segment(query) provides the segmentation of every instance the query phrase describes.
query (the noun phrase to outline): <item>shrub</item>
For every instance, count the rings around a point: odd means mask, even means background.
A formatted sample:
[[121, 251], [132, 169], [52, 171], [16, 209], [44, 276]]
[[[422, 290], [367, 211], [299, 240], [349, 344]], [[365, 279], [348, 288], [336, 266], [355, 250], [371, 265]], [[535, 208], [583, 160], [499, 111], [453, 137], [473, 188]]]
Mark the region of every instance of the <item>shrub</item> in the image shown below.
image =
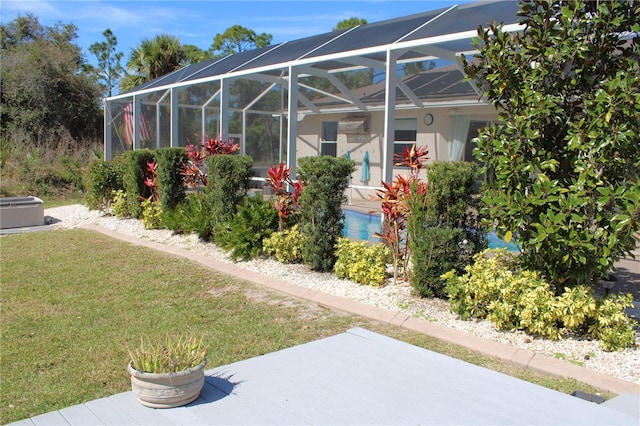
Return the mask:
[[122, 190], [113, 191], [112, 196], [113, 201], [111, 205], [111, 213], [115, 216], [121, 218], [129, 217], [130, 216], [128, 212], [127, 205], [127, 198], [126, 193]]
[[229, 222], [218, 224], [215, 230], [215, 243], [229, 252], [233, 261], [250, 259], [257, 256], [261, 253], [264, 239], [270, 236], [278, 227], [278, 220], [277, 213], [269, 203], [260, 197], [245, 197], [241, 204], [237, 206], [237, 211]]
[[206, 161], [208, 170], [208, 183], [204, 191], [208, 199], [208, 202], [212, 209], [211, 212], [213, 218], [214, 228], [220, 223], [229, 222], [234, 214], [237, 205], [240, 204], [248, 189], [251, 175], [252, 161], [251, 157], [244, 155], [226, 155], [222, 154], [209, 156]]
[[590, 334], [599, 339], [601, 347], [607, 351], [614, 351], [635, 345], [635, 333], [630, 319], [625, 313], [625, 309], [633, 306], [633, 299], [631, 294], [608, 297], [600, 301], [596, 311], [594, 323], [589, 330]]
[[175, 209], [169, 210], [162, 210], [161, 217], [161, 225], [177, 233], [195, 233], [202, 241], [209, 241], [213, 235], [214, 221], [211, 213], [212, 208], [210, 199], [202, 194], [197, 193], [195, 194], [190, 194], [184, 202], [179, 204]]
[[148, 199], [141, 202], [142, 213], [142, 217], [143, 223], [146, 229], [157, 229], [161, 227], [162, 209], [159, 202]]
[[383, 228], [382, 233], [376, 235], [386, 244], [390, 247], [393, 258], [393, 279], [395, 284], [400, 273], [406, 280], [408, 276], [408, 266], [410, 258], [409, 236], [407, 228], [410, 211], [409, 206], [409, 198], [412, 191], [416, 191], [420, 194], [424, 194], [426, 190], [426, 182], [420, 179], [420, 172], [425, 166], [428, 159], [428, 151], [426, 147], [418, 147], [414, 144], [411, 148], [406, 148], [402, 153], [394, 155], [394, 161], [396, 165], [408, 167], [409, 171], [408, 177], [397, 175], [392, 183], [382, 182], [382, 189], [377, 190], [372, 199], [380, 201], [383, 218]]
[[[536, 272], [517, 269], [513, 258], [505, 249], [487, 251], [476, 256], [474, 264], [467, 267], [465, 275], [457, 276], [454, 270], [442, 275], [446, 282], [445, 290], [450, 296], [450, 308], [464, 319], [472, 318], [486, 318], [492, 321], [498, 329], [523, 330], [530, 334], [552, 339], [559, 339], [568, 332], [599, 339], [602, 347], [608, 351], [623, 349], [635, 344], [635, 334], [629, 318], [623, 310], [632, 305], [632, 295], [609, 297], [597, 300], [591, 288], [586, 286], [579, 286], [568, 288], [560, 296], [555, 296], [553, 288]], [[487, 257], [493, 253], [495, 257]]]
[[100, 160], [96, 160], [89, 164], [87, 175], [87, 195], [86, 199], [88, 207], [95, 210], [96, 209], [101, 211], [109, 209], [113, 200], [113, 195], [114, 191], [123, 190], [122, 175], [117, 166], [117, 162], [108, 162]]
[[373, 245], [368, 245], [364, 242], [354, 242], [346, 238], [340, 238], [336, 246], [337, 260], [334, 267], [334, 271], [339, 278], [344, 278], [361, 284], [377, 286], [383, 285], [387, 276], [387, 264], [391, 257], [391, 251], [385, 244], [381, 243]]
[[158, 162], [157, 173], [158, 187], [160, 207], [164, 210], [174, 209], [179, 204], [185, 200], [185, 190], [182, 173], [184, 166], [187, 161], [187, 154], [185, 148], [161, 148], [154, 151]]
[[147, 177], [148, 163], [154, 163], [155, 160], [153, 151], [146, 149], [127, 151], [122, 154], [123, 174], [123, 184], [126, 195], [126, 207], [127, 215], [138, 219], [142, 213], [141, 202], [151, 196], [151, 189], [144, 183]]
[[478, 215], [477, 188], [476, 180], [478, 173], [477, 167], [474, 163], [460, 162], [435, 162], [427, 166], [427, 191], [416, 191], [413, 185], [408, 202], [410, 213], [408, 217], [409, 244], [411, 249], [413, 268], [411, 275], [411, 282], [417, 293], [424, 297], [445, 297], [444, 284], [440, 278], [442, 274], [453, 268], [461, 274], [467, 265], [471, 264], [475, 255], [487, 247], [486, 233]]
[[263, 250], [266, 255], [274, 256], [276, 260], [282, 263], [297, 263], [302, 262], [302, 248], [304, 243], [302, 236], [299, 231], [299, 227], [297, 224], [292, 227], [283, 231], [274, 232], [271, 236], [263, 240]]
[[302, 254], [304, 262], [314, 270], [326, 272], [332, 271], [336, 260], [335, 253], [335, 246], [342, 233], [344, 216], [341, 209], [342, 205], [346, 198], [344, 192], [348, 185], [348, 176], [354, 171], [354, 161], [341, 157], [319, 156], [321, 157], [304, 157], [299, 160], [299, 176], [305, 189], [300, 196], [299, 201], [301, 217], [300, 221], [301, 231], [307, 242], [303, 247]]
[[567, 287], [593, 283], [609, 273], [617, 259], [635, 248], [640, 227], [640, 156], [638, 106], [640, 102], [640, 89], [638, 44], [625, 39], [627, 33], [638, 31], [638, 3], [626, 1], [597, 2], [584, 0], [566, 2], [536, 1], [522, 2], [520, 16], [525, 31], [507, 34], [496, 23], [481, 31], [474, 43], [480, 50], [474, 61], [463, 58], [466, 73], [500, 112], [500, 122], [483, 130], [478, 137], [476, 157], [488, 166], [489, 178], [484, 198], [486, 214], [496, 225], [499, 236], [513, 235], [522, 248], [522, 263], [528, 269], [540, 271], [559, 294]]

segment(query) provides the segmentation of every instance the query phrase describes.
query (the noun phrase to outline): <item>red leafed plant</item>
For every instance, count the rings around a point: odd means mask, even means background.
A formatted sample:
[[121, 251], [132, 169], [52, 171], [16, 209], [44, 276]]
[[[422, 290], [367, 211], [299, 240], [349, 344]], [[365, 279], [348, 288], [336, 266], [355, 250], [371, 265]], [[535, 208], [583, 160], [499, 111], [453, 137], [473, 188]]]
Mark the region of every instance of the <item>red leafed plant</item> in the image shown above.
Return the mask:
[[150, 190], [151, 194], [148, 199], [152, 202], [158, 202], [158, 191], [157, 166], [157, 162], [147, 162], [147, 174], [144, 183]]
[[202, 139], [200, 144], [209, 155], [224, 154], [232, 154], [240, 150], [239, 144], [235, 143], [230, 139], [225, 140], [219, 136], [215, 139], [206, 136], [202, 138]]
[[[274, 192], [273, 204], [278, 213], [279, 221], [279, 230], [283, 232], [287, 220], [298, 211], [298, 199], [303, 189], [302, 184], [298, 181], [291, 180], [290, 175], [290, 169], [286, 165], [282, 164], [272, 166], [268, 171], [269, 182]], [[287, 185], [291, 185], [294, 191], [288, 192]]]
[[204, 161], [208, 155], [233, 154], [239, 150], [239, 144], [233, 142], [231, 139], [227, 140], [222, 139], [219, 135], [216, 139], [212, 139], [208, 136], [204, 136], [198, 145], [188, 143], [186, 147], [188, 157], [188, 161], [184, 166], [182, 172], [184, 183], [187, 187], [195, 190], [200, 186], [206, 186], [208, 182], [207, 175], [205, 168]]
[[419, 179], [419, 171], [425, 167], [428, 153], [426, 147], [417, 148], [414, 144], [411, 149], [405, 148], [404, 153], [394, 155], [397, 162], [395, 166], [408, 166], [410, 170], [408, 177], [397, 175], [392, 183], [382, 182], [382, 189], [377, 190], [372, 199], [381, 202], [381, 209], [383, 216], [383, 230], [381, 234], [376, 233], [375, 236], [379, 238], [389, 246], [393, 256], [394, 282], [396, 282], [399, 272], [403, 273], [403, 278], [407, 280], [407, 267], [410, 255], [409, 250], [407, 226], [407, 222], [410, 211], [408, 202], [412, 189], [423, 195], [427, 189], [427, 183]]

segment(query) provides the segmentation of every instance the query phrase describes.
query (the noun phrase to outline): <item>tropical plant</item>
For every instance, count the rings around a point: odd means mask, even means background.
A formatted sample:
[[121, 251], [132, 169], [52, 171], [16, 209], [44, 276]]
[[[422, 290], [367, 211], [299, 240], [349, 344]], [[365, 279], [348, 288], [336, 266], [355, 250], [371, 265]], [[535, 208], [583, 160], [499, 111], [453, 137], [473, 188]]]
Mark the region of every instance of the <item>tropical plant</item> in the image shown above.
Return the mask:
[[408, 146], [402, 153], [394, 155], [395, 165], [409, 168], [409, 176], [397, 175], [392, 183], [382, 182], [382, 189], [377, 190], [372, 199], [381, 203], [381, 209], [383, 216], [383, 224], [382, 233], [374, 234], [389, 246], [393, 257], [394, 284], [401, 273], [404, 279], [408, 279], [408, 270], [407, 266], [410, 258], [407, 228], [407, 222], [410, 211], [408, 201], [412, 191], [416, 191], [420, 194], [424, 194], [426, 190], [426, 183], [420, 180], [419, 174], [426, 164], [428, 152], [426, 147], [418, 147], [414, 144], [409, 150]]
[[185, 54], [178, 38], [174, 36], [166, 34], [159, 34], [152, 39], [145, 39], [138, 45], [132, 49], [127, 64], [127, 75], [121, 80], [120, 87], [121, 90], [129, 90], [141, 84], [169, 73], [181, 67], [182, 63], [185, 58]]
[[174, 373], [192, 368], [200, 364], [205, 361], [208, 348], [208, 346], [203, 343], [204, 337], [197, 338], [193, 336], [185, 336], [181, 335], [174, 337], [167, 335], [163, 341], [159, 342], [146, 341], [141, 338], [139, 346], [129, 350], [132, 368], [140, 372], [157, 373]]
[[514, 237], [522, 248], [521, 260], [526, 268], [541, 271], [559, 295], [565, 287], [593, 283], [610, 272], [616, 260], [636, 247], [640, 223], [640, 42], [640, 3], [613, 0], [560, 2], [548, 0], [524, 1], [520, 13], [523, 32], [507, 33], [497, 24], [478, 30], [477, 46], [480, 52], [473, 61], [462, 58], [468, 75], [498, 109], [501, 122], [483, 130], [477, 140], [476, 158], [489, 166], [487, 190], [483, 198], [486, 215], [496, 226], [497, 234], [507, 240]]
[[[281, 163], [277, 166], [273, 166], [268, 169], [268, 180], [274, 193], [272, 202], [278, 214], [279, 220], [279, 231], [285, 230], [287, 224], [295, 214], [299, 213], [299, 207], [298, 200], [303, 188], [301, 181], [293, 181], [290, 177], [290, 169], [286, 165]], [[291, 193], [287, 188], [289, 185], [294, 189]]]
[[208, 135], [204, 135], [197, 146], [188, 142], [186, 147], [188, 160], [184, 163], [182, 172], [184, 185], [194, 190], [207, 186], [208, 181], [205, 160], [208, 156], [215, 155], [229, 155], [233, 154], [239, 150], [239, 144], [235, 143], [230, 139], [226, 140], [221, 137], [214, 139], [210, 138]]

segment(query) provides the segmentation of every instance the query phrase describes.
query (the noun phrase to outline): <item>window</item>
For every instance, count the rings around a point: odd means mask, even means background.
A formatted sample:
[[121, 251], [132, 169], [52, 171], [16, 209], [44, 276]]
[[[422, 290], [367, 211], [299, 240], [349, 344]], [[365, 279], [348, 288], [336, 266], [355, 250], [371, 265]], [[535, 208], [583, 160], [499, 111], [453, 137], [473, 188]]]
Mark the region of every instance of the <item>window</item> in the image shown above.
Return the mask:
[[394, 144], [394, 154], [400, 154], [404, 152], [405, 148], [410, 148], [417, 142], [417, 118], [397, 118], [395, 121]]
[[464, 151], [462, 160], [469, 162], [477, 162], [477, 161], [473, 154], [473, 150], [475, 149], [476, 145], [475, 141], [472, 140], [477, 137], [480, 131], [491, 124], [490, 122], [482, 121], [471, 121], [469, 125], [468, 135], [467, 136]]
[[326, 155], [336, 157], [337, 155], [337, 139], [338, 121], [323, 121], [322, 124], [321, 136], [320, 151], [320, 155]]

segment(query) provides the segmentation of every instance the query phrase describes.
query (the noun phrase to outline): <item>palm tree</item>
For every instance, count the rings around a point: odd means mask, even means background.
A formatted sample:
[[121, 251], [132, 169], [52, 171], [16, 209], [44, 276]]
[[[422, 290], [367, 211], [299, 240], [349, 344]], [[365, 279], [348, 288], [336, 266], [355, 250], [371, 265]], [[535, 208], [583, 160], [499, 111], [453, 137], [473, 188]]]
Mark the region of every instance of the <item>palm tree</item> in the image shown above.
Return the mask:
[[177, 37], [165, 34], [160, 34], [152, 39], [145, 39], [137, 46], [131, 50], [129, 59], [127, 63], [127, 68], [128, 74], [121, 80], [121, 90], [128, 90], [141, 84], [171, 72], [181, 67], [186, 57], [184, 49]]

